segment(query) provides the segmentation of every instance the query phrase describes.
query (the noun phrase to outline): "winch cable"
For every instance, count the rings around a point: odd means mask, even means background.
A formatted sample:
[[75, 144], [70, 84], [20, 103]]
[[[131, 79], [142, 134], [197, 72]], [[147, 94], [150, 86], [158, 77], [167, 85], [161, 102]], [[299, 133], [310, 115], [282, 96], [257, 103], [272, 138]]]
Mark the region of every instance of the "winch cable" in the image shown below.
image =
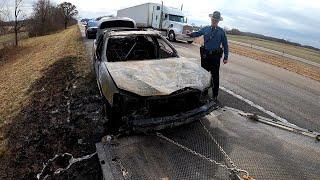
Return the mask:
[[254, 114], [250, 113], [247, 113], [230, 107], [226, 107], [224, 108], [235, 112], [242, 116], [255, 121], [268, 125], [275, 127], [292, 132], [303, 135], [308, 137], [313, 138], [318, 142], [320, 141], [320, 133], [312, 131], [302, 128], [290, 123], [286, 123], [279, 121], [275, 121], [271, 119]]
[[178, 142], [174, 141], [174, 140], [167, 137], [161, 133], [160, 132], [156, 132], [156, 136], [167, 141], [168, 142], [192, 154], [204, 160], [216, 165], [225, 169], [229, 172], [230, 176], [232, 179], [247, 180], [254, 180], [254, 178], [250, 176], [249, 175], [248, 171], [238, 168], [215, 138], [213, 136], [207, 128], [200, 119], [200, 123], [210, 138], [218, 147], [220, 151], [224, 156], [227, 160], [231, 167], [227, 165], [217, 161], [198, 152], [183, 145]]

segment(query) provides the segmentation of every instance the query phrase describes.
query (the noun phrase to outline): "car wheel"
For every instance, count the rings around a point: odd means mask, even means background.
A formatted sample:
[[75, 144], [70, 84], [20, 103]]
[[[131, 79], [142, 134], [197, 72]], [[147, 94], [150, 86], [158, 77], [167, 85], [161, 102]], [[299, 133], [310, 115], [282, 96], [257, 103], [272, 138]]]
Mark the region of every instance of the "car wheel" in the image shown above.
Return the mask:
[[170, 41], [174, 42], [175, 41], [176, 41], [175, 37], [175, 33], [172, 31], [170, 31], [168, 36]]
[[192, 41], [186, 41], [190, 44], [192, 44], [194, 42]]

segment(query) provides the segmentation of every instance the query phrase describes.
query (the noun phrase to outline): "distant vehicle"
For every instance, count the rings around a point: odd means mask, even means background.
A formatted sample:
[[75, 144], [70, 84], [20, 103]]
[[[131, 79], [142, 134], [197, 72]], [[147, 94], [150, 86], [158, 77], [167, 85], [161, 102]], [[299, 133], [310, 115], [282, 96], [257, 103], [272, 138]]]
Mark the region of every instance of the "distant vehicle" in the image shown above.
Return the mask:
[[96, 35], [97, 39], [104, 31], [108, 29], [125, 28], [135, 28], [137, 27], [135, 21], [129, 18], [119, 17], [113, 17], [109, 16], [111, 17], [104, 17], [100, 19], [97, 23], [98, 28], [97, 29], [97, 37]]
[[208, 92], [212, 89], [211, 80], [211, 74], [204, 69], [193, 60], [185, 58], [179, 57], [176, 50], [168, 40], [155, 31], [146, 31], [131, 29], [124, 30], [118, 29], [119, 30], [106, 31], [98, 37], [97, 44], [94, 44], [94, 51], [93, 64], [97, 82], [101, 95], [103, 96], [110, 111], [108, 113], [109, 119], [112, 124], [120, 124], [135, 130], [140, 128], [161, 129], [169, 126], [171, 127], [190, 122], [209, 113], [216, 107], [214, 102]]
[[88, 39], [92, 39], [96, 38], [97, 28], [98, 30], [97, 23], [95, 20], [89, 20], [86, 26], [85, 27], [85, 32], [86, 36]]
[[136, 22], [138, 27], [152, 28], [161, 31], [162, 35], [168, 37], [170, 41], [181, 40], [186, 41], [192, 43], [194, 39], [186, 35], [187, 30], [191, 31], [193, 27], [187, 24], [187, 19], [181, 9], [164, 6], [160, 4], [154, 3], [146, 3], [139, 5], [123, 9], [117, 11], [117, 17], [127, 17], [131, 18]]
[[85, 25], [87, 25], [87, 22], [91, 19], [85, 18], [83, 19], [81, 19], [80, 22]]

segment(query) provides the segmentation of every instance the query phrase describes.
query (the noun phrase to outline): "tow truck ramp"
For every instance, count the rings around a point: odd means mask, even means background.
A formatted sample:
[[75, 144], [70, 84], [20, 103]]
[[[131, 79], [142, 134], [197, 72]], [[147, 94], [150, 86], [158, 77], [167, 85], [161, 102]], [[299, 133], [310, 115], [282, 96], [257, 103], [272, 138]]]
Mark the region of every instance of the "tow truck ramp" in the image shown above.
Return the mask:
[[[101, 142], [96, 144], [97, 151], [105, 180], [132, 179], [161, 179], [165, 180], [174, 179], [251, 179], [249, 178], [260, 179], [320, 179], [320, 149], [319, 134], [292, 125], [262, 117], [248, 114], [235, 109], [224, 107], [213, 111], [212, 113], [192, 123], [178, 127], [164, 130], [154, 133], [146, 135], [131, 135], [131, 136], [107, 138]], [[245, 171], [248, 171], [250, 177], [245, 177]], [[237, 170], [245, 170], [241, 173]]]

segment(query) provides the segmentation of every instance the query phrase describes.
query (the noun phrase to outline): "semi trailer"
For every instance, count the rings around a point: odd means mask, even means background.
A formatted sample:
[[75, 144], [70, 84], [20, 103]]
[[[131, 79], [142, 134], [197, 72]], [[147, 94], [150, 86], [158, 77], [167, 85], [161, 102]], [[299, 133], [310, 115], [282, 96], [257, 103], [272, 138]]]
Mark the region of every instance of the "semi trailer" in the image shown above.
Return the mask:
[[181, 9], [165, 6], [163, 4], [153, 3], [146, 3], [143, 4], [118, 10], [116, 15], [119, 17], [128, 17], [132, 19], [136, 22], [138, 28], [151, 28], [160, 31], [163, 36], [167, 37], [170, 41], [174, 41], [178, 40], [187, 41], [188, 43], [192, 43], [194, 39], [188, 36], [186, 32], [192, 30], [192, 26], [188, 25], [186, 17]]

